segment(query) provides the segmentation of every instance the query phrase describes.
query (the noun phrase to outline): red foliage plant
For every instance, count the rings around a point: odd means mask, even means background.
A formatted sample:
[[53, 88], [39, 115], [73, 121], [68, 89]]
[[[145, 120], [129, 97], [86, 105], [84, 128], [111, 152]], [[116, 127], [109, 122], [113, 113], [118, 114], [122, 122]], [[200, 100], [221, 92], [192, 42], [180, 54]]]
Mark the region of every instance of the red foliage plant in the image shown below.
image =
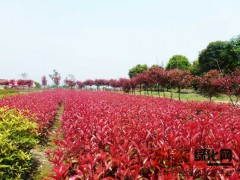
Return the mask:
[[[0, 107], [4, 106], [25, 110], [28, 115], [32, 113], [39, 125], [39, 131], [45, 138], [48, 134], [47, 130], [50, 126], [58, 109], [59, 103], [64, 103], [64, 111], [61, 120], [61, 125], [57, 132], [55, 142], [57, 148], [51, 151], [46, 152], [53, 165], [52, 173], [48, 177], [59, 180], [62, 179], [153, 179], [188, 179], [194, 179], [199, 178], [206, 179], [211, 178], [234, 179], [239, 179], [240, 129], [240, 110], [233, 106], [226, 104], [214, 104], [210, 102], [203, 103], [191, 102], [184, 102], [165, 99], [104, 92], [97, 92], [66, 90], [55, 90], [25, 95], [19, 95], [2, 99], [0, 102]], [[214, 167], [208, 166], [206, 161], [194, 161], [194, 151], [199, 148], [219, 150], [222, 149], [231, 149], [232, 153], [231, 166], [227, 168], [224, 166], [218, 166]]]
[[[62, 127], [58, 133], [62, 138], [56, 140], [57, 149], [48, 153], [52, 163], [54, 164], [52, 176], [65, 179], [71, 178], [90, 179], [151, 179], [168, 178], [173, 179], [177, 177], [193, 178], [219, 177], [221, 176], [228, 177], [231, 173], [221, 166], [217, 167], [209, 167], [206, 162], [200, 162], [194, 161], [194, 150], [198, 148], [206, 148], [218, 150], [226, 148], [232, 150], [233, 154], [231, 171], [236, 173], [239, 169], [240, 138], [239, 133], [240, 123], [239, 125], [240, 113], [238, 108], [225, 104], [215, 105], [211, 103], [204, 103], [173, 101], [166, 99], [101, 92], [75, 91], [68, 91], [63, 93], [64, 95], [63, 102], [65, 106], [62, 118]], [[231, 176], [237, 176], [233, 172]], [[204, 173], [199, 176], [200, 172]]]

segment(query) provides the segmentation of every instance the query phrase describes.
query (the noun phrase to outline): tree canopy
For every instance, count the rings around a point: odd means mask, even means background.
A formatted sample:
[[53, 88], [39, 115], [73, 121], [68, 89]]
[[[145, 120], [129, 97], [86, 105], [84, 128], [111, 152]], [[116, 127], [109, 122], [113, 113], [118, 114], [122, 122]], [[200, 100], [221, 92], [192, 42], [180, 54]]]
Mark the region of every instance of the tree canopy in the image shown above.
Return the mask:
[[201, 73], [207, 72], [214, 69], [224, 71], [227, 73], [235, 70], [235, 69], [240, 67], [240, 35], [233, 38], [229, 41], [215, 41], [208, 44], [207, 48], [202, 50], [199, 55], [199, 65]]
[[49, 75], [49, 76], [52, 80], [54, 84], [54, 85], [59, 86], [61, 78], [61, 76], [54, 68], [53, 72], [54, 73]]
[[225, 70], [223, 69], [227, 66], [228, 62], [226, 58], [226, 48], [228, 44], [228, 42], [220, 41], [216, 41], [208, 44], [207, 48], [202, 50], [199, 55], [199, 62], [200, 70], [202, 73], [207, 72], [214, 69], [219, 70]]
[[128, 74], [130, 78], [132, 78], [136, 76], [136, 75], [144, 72], [148, 70], [148, 66], [146, 64], [140, 65], [142, 64], [137, 64], [137, 65], [130, 69]]
[[200, 74], [201, 76], [201, 70], [200, 69], [199, 62], [200, 61], [197, 60], [193, 61], [193, 62], [189, 70], [190, 70], [191, 74], [199, 76]]
[[176, 69], [187, 70], [189, 69], [191, 65], [187, 57], [182, 55], [173, 55], [175, 56], [171, 57], [166, 67], [166, 69]]
[[230, 40], [228, 44], [226, 49], [227, 53], [225, 53], [227, 57], [228, 61], [228, 63], [227, 67], [226, 67], [228, 71], [232, 71], [238, 68], [240, 68], [240, 35], [239, 35], [235, 37]]

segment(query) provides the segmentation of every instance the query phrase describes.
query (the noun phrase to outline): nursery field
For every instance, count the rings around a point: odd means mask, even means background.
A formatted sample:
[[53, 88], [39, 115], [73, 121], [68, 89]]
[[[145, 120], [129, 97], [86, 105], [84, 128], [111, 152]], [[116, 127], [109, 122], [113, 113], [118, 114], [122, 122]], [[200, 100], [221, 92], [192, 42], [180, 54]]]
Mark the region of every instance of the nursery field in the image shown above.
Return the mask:
[[55, 131], [55, 148], [45, 151], [52, 165], [52, 169], [44, 179], [69, 179], [73, 180], [82, 179], [124, 179], [128, 180], [141, 179], [208, 179], [240, 179], [239, 159], [240, 155], [240, 109], [229, 104], [215, 104], [211, 102], [186, 102], [154, 97], [122, 94], [98, 91], [94, 92], [81, 90], [63, 90], [52, 90], [8, 97], [0, 100], [0, 143], [1, 147], [0, 164], [0, 179], [26, 179], [33, 176], [32, 171], [31, 150], [36, 144], [47, 141], [55, 117], [60, 106], [65, 107], [59, 121], [60, 127]]

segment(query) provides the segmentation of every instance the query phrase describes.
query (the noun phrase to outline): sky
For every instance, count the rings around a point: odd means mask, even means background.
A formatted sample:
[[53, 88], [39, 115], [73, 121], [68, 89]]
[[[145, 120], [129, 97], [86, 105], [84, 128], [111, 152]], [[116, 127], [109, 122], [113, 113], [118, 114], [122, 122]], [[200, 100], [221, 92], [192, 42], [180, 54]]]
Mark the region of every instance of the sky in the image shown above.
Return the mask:
[[228, 40], [240, 34], [240, 0], [203, 0], [199, 1], [187, 0], [94, 0], [0, 0], [0, 79], [20, 79], [22, 73], [27, 73], [27, 78], [40, 82], [43, 75], [48, 76], [53, 73], [53, 69], [56, 69], [64, 79], [70, 74], [74, 75], [76, 79], [82, 81], [88, 79], [102, 78], [107, 79], [113, 78], [128, 77], [128, 70], [138, 64], [146, 64], [151, 67], [154, 64], [165, 65], [172, 56], [178, 54], [185, 55], [191, 62], [197, 59], [200, 51], [207, 47], [210, 42], [219, 40], [224, 41]]

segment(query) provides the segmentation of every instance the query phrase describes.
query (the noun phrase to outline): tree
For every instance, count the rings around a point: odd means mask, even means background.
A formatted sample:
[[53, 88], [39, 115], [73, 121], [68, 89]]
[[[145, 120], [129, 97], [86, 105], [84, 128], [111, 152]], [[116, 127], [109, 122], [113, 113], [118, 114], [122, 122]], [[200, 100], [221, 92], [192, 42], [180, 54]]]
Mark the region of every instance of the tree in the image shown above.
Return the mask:
[[17, 80], [17, 85], [19, 86], [26, 87], [26, 86], [30, 88], [31, 87], [33, 87], [34, 82], [31, 80], [26, 80], [21, 79]]
[[139, 64], [134, 67], [130, 69], [128, 74], [130, 78], [132, 78], [139, 74], [144, 72], [148, 70], [148, 66], [146, 64], [140, 65], [142, 64]]
[[82, 89], [84, 86], [83, 82], [79, 81], [76, 82], [76, 83], [79, 89]]
[[136, 77], [134, 77], [130, 79], [130, 81], [132, 92], [133, 93], [135, 94], [135, 90], [137, 86], [136, 79]]
[[189, 69], [191, 65], [187, 57], [182, 55], [173, 55], [175, 56], [171, 57], [166, 67], [166, 69], [176, 69], [187, 70]]
[[116, 88], [120, 87], [119, 81], [114, 79], [110, 79], [108, 83], [110, 87], [111, 86], [113, 89], [114, 90], [116, 90]]
[[5, 86], [9, 85], [9, 81], [7, 80], [0, 80], [0, 85], [5, 85]]
[[131, 84], [129, 79], [124, 78], [120, 78], [119, 81], [120, 86], [121, 84], [122, 89], [125, 93], [129, 93], [131, 89]]
[[145, 80], [143, 79], [145, 78], [143, 74], [144, 73], [140, 73], [138, 74], [134, 77], [136, 85], [140, 86], [139, 87], [140, 94], [141, 94], [142, 86], [143, 85]]
[[149, 69], [156, 68], [163, 69], [165, 68], [161, 65], [162, 66], [155, 64], [153, 64]]
[[198, 76], [202, 75], [201, 74], [200, 65], [199, 67], [199, 62], [200, 61], [197, 60], [193, 61], [192, 66], [191, 64], [189, 71], [190, 69], [191, 74]]
[[52, 80], [54, 84], [54, 85], [59, 86], [61, 78], [60, 74], [55, 70], [53, 70], [53, 74], [48, 76], [52, 79]]
[[176, 69], [174, 69], [169, 71], [170, 82], [171, 86], [177, 88], [177, 89], [179, 100], [181, 100], [180, 95], [182, 89], [188, 87], [192, 85], [192, 82], [193, 78], [190, 72], [188, 71]]
[[72, 89], [74, 88], [72, 87], [75, 87], [77, 83], [76, 82], [75, 76], [71, 74], [70, 74], [65, 78], [64, 83]]
[[210, 98], [210, 102], [211, 100], [211, 98], [218, 93], [216, 86], [216, 83], [214, 83], [214, 80], [218, 79], [219, 77], [220, 79], [220, 76], [217, 70], [210, 70], [210, 71], [203, 75], [204, 76], [200, 79], [199, 86], [200, 90], [207, 96]]
[[42, 84], [45, 88], [47, 85], [47, 81], [46, 76], [44, 76], [41, 78]]
[[240, 68], [240, 35], [237, 36], [231, 39], [227, 45], [227, 46], [224, 53], [228, 60], [228, 63], [225, 68], [227, 72], [232, 71], [233, 71], [238, 68]]
[[74, 89], [72, 88], [76, 86], [76, 82], [74, 80], [70, 80], [66, 79], [64, 81], [66, 85], [67, 85], [72, 89]]
[[88, 79], [88, 80], [83, 81], [83, 86], [90, 86], [90, 87], [94, 85], [95, 82], [92, 80]]
[[34, 82], [36, 88], [41, 88], [41, 86], [39, 82]]
[[97, 91], [98, 90], [100, 89], [100, 86], [103, 86], [108, 84], [108, 82], [106, 80], [102, 79], [95, 79], [94, 83], [97, 87]]
[[[233, 73], [228, 74], [224, 77], [222, 77], [218, 79], [213, 80], [213, 82], [216, 86], [218, 91], [227, 95], [229, 98], [233, 106], [237, 105], [239, 99], [240, 93], [240, 69], [236, 69]], [[235, 101], [234, 99], [233, 97], [235, 97]]]
[[[160, 81], [162, 77], [161, 76], [161, 71], [164, 69], [157, 67], [159, 66], [152, 66], [149, 70], [148, 72], [147, 70], [147, 76], [148, 76], [147, 78], [149, 82], [149, 84], [153, 86], [154, 85], [158, 86], [157, 87], [158, 94], [160, 97], [160, 88], [159, 81]], [[152, 93], [152, 89], [151, 87], [151, 91]]]
[[220, 41], [216, 41], [208, 44], [207, 48], [202, 50], [199, 55], [199, 65], [201, 73], [207, 72], [211, 70], [216, 70], [221, 71], [227, 68], [229, 61], [228, 63], [228, 59], [226, 56], [227, 52], [226, 50], [228, 43], [229, 42]]

